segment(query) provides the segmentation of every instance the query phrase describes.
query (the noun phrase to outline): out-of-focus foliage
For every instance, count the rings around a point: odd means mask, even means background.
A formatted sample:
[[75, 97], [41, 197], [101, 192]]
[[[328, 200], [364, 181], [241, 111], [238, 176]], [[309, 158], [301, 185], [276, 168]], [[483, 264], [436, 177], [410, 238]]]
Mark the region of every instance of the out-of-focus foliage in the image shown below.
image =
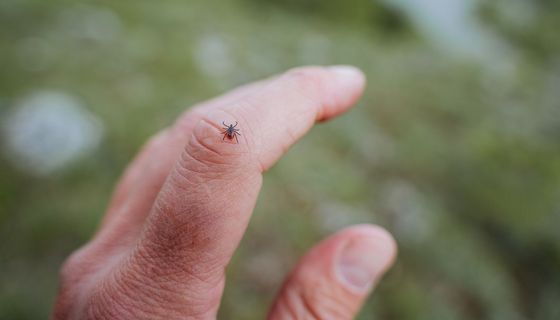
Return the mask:
[[[338, 120], [317, 127], [266, 175], [263, 191], [248, 232], [231, 265], [221, 313], [223, 319], [261, 319], [285, 274], [302, 253], [320, 238], [347, 225], [362, 222], [382, 224], [394, 234], [400, 246], [398, 262], [363, 309], [361, 319], [560, 319], [560, 6], [556, 1], [507, 0], [495, 1], [353, 1], [285, 0], [125, 1], [3, 0], [0, 4], [0, 101], [3, 135], [0, 177], [0, 319], [35, 319], [47, 317], [56, 292], [58, 267], [66, 256], [89, 239], [101, 217], [113, 184], [143, 142], [187, 107], [240, 84], [302, 64], [355, 64], [368, 75], [368, 87], [358, 107]], [[53, 131], [68, 132], [59, 120], [47, 122], [47, 129], [25, 140], [8, 136], [21, 134], [12, 116], [29, 104], [31, 97], [46, 96], [69, 101], [103, 135], [99, 143], [76, 149], [64, 134], [49, 138]], [[20, 159], [16, 148], [56, 148], [66, 142], [66, 154], [77, 154], [73, 161], [56, 158], [62, 165], [37, 171], [37, 159]], [[450, 27], [437, 21], [462, 7], [467, 20], [449, 19]], [[429, 4], [438, 6], [444, 14], [429, 16]]]

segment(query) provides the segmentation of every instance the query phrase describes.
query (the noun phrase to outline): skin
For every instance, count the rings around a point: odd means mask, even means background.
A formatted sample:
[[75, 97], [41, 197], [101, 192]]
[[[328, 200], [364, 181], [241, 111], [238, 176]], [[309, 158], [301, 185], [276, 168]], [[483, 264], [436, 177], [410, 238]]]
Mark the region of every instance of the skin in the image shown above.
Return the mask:
[[[61, 269], [60, 288], [52, 315], [52, 319], [215, 319], [225, 285], [225, 270], [244, 233], [255, 205], [262, 182], [262, 174], [317, 122], [331, 119], [349, 109], [361, 95], [365, 82], [363, 74], [353, 67], [337, 66], [333, 67], [304, 67], [236, 89], [222, 96], [195, 106], [179, 117], [174, 124], [151, 138], [129, 166], [117, 186], [100, 227], [91, 241], [70, 256]], [[384, 229], [371, 225], [357, 225], [340, 231], [319, 243], [304, 256], [288, 276], [268, 314], [268, 319], [353, 319], [379, 279], [392, 263], [396, 253], [396, 243]], [[238, 123], [243, 133], [236, 145], [222, 141], [222, 123]], [[229, 192], [235, 184], [236, 193]]]

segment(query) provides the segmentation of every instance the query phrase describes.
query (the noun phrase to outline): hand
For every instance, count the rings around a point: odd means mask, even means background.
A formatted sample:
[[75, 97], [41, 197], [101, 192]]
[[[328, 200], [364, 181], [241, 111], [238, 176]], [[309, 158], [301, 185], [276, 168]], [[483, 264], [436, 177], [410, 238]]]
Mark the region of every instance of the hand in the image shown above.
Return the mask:
[[[262, 174], [274, 164], [286, 150], [306, 133], [316, 121], [328, 120], [347, 110], [360, 96], [364, 86], [364, 78], [361, 72], [351, 67], [308, 67], [293, 70], [281, 75], [239, 88], [223, 96], [195, 106], [180, 117], [173, 126], [162, 131], [149, 141], [127, 170], [118, 186], [99, 230], [92, 240], [68, 259], [61, 270], [61, 286], [53, 313], [54, 319], [215, 319], [224, 288], [226, 268], [246, 229], [262, 183]], [[286, 281], [269, 314], [269, 319], [350, 319], [354, 317], [373, 286], [395, 258], [396, 246], [390, 235], [378, 226], [361, 225], [345, 229], [319, 243], [300, 261]], [[238, 144], [234, 139], [223, 139], [221, 123], [232, 124], [237, 123], [241, 133]]]

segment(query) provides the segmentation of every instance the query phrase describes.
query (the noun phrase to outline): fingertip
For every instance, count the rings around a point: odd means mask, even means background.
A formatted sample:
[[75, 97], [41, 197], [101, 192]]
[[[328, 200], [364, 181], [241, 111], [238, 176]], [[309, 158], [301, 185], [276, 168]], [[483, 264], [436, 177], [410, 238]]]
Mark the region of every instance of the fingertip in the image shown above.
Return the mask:
[[334, 80], [331, 89], [334, 95], [332, 98], [334, 102], [334, 108], [327, 108], [318, 120], [327, 120], [340, 114], [345, 112], [356, 103], [363, 93], [366, 83], [366, 76], [361, 70], [356, 67], [348, 65], [336, 65], [325, 68], [332, 75], [334, 75]]
[[286, 92], [292, 92], [299, 93], [299, 96], [305, 97], [304, 101], [311, 101], [313, 106], [317, 106], [315, 121], [324, 121], [337, 116], [351, 108], [357, 101], [362, 94], [365, 86], [365, 76], [361, 70], [353, 66], [345, 65], [334, 65], [332, 66], [307, 66], [295, 68], [288, 71], [283, 76], [278, 78], [279, 87]]
[[350, 291], [359, 294], [367, 293], [393, 263], [396, 255], [396, 243], [392, 236], [384, 229], [380, 227], [371, 225], [358, 225], [340, 231], [341, 241], [340, 251], [335, 259], [335, 273], [339, 282]]
[[338, 232], [340, 233], [347, 234], [351, 237], [358, 237], [362, 236], [371, 238], [376, 240], [376, 247], [380, 247], [384, 248], [384, 252], [391, 258], [390, 261], [391, 263], [395, 259], [398, 251], [398, 246], [396, 241], [390, 232], [384, 228], [380, 226], [371, 224], [358, 224], [345, 228]]
[[348, 227], [338, 232], [319, 243], [302, 258], [284, 285], [269, 315], [269, 319], [302, 318], [313, 317], [321, 319], [353, 319], [370, 292], [392, 263], [396, 253], [396, 245], [394, 239], [385, 229], [372, 225], [365, 224]]
[[358, 68], [354, 66], [348, 65], [335, 65], [328, 67], [328, 70], [336, 75], [341, 86], [351, 88], [355, 90], [362, 91], [365, 85], [366, 77], [364, 73]]

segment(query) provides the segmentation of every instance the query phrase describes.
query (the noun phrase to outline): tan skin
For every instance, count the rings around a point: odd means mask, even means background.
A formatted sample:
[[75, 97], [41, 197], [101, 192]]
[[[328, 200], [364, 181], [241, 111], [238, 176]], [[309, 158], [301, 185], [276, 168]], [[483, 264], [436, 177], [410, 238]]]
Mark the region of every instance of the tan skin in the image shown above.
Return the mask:
[[[262, 181], [262, 175], [299, 139], [318, 121], [330, 120], [350, 108], [362, 93], [365, 81], [362, 73], [354, 67], [304, 67], [239, 88], [222, 96], [195, 106], [179, 117], [175, 123], [152, 138], [128, 167], [115, 191], [99, 230], [90, 242], [70, 256], [62, 268], [60, 289], [53, 311], [53, 319], [215, 319], [225, 285], [225, 270], [244, 233], [255, 205]], [[268, 319], [353, 319], [379, 279], [392, 263], [396, 253], [396, 245], [391, 236], [381, 228], [370, 225], [357, 225], [340, 231], [317, 244], [300, 260], [286, 280], [268, 314]], [[230, 124], [237, 123], [241, 133], [237, 144], [228, 137], [224, 140], [222, 123]], [[236, 193], [227, 192], [235, 185]]]

